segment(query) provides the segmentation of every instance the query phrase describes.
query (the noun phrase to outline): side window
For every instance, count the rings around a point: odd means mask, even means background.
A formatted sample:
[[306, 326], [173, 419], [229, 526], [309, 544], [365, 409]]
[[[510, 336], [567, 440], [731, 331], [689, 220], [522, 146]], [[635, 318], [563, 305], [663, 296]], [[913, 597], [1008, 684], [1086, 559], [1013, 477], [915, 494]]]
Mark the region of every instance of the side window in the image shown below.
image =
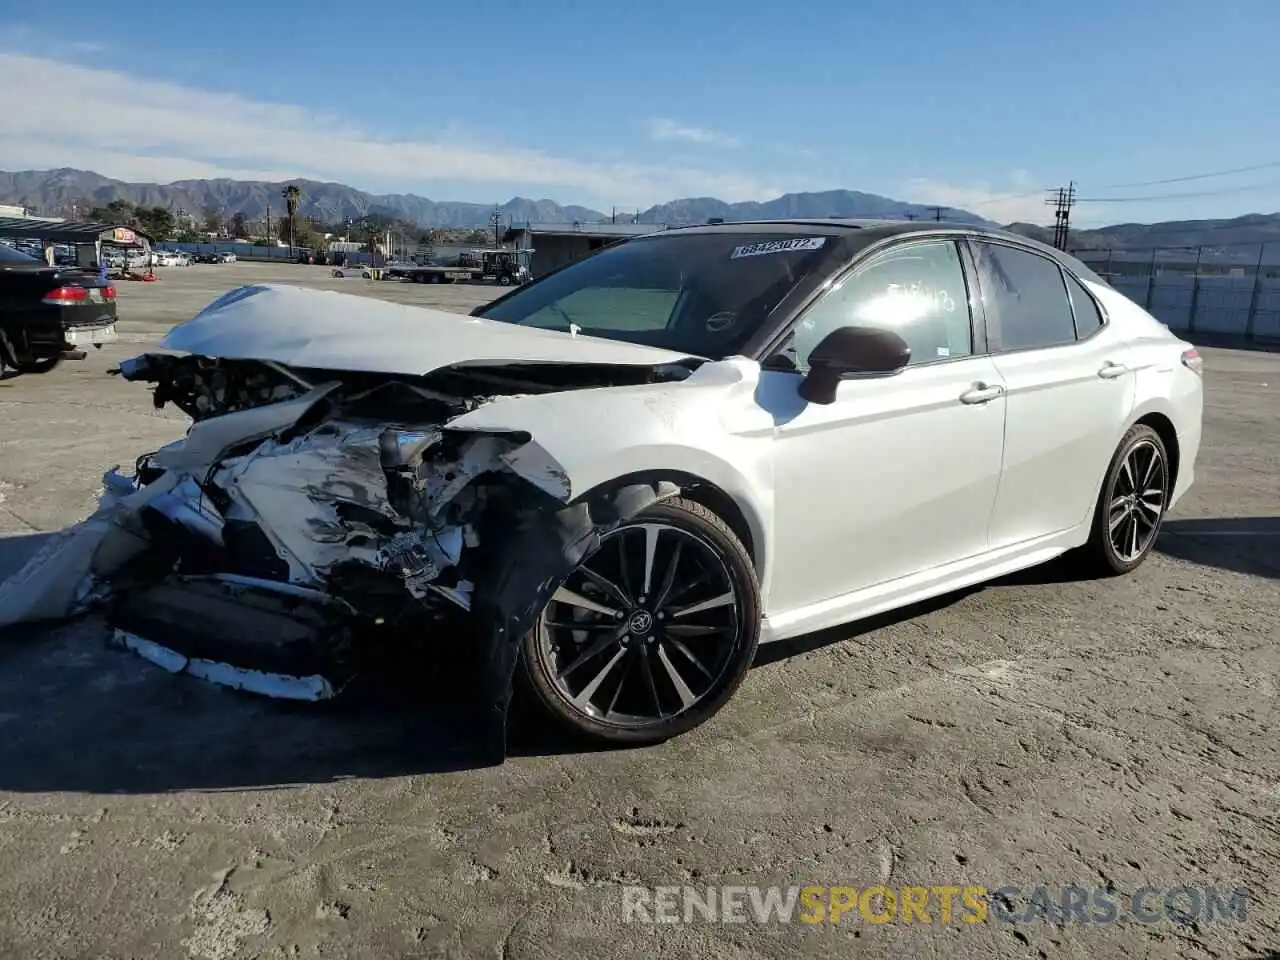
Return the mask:
[[1076, 341], [1076, 327], [1062, 271], [1054, 261], [1040, 255], [1000, 244], [975, 242], [977, 257], [982, 271], [983, 295], [988, 327], [988, 337], [992, 350], [1017, 350], [1066, 344]]
[[972, 354], [971, 318], [964, 273], [955, 243], [947, 240], [913, 243], [885, 252], [860, 267], [833, 288], [801, 318], [794, 332], [795, 355], [800, 371], [808, 370], [808, 355], [828, 333], [843, 326], [865, 326], [894, 330], [910, 345], [912, 365]]
[[1069, 274], [1065, 274], [1075, 321], [1075, 331], [1078, 339], [1085, 339], [1102, 326], [1102, 319], [1095, 301], [1078, 280]]

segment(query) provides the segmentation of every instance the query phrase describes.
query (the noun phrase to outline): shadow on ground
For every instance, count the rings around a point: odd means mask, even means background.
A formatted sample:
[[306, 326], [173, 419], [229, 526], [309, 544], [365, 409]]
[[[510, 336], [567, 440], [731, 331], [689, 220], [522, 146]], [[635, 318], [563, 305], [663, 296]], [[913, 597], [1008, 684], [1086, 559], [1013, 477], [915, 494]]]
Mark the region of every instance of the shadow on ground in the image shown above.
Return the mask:
[[34, 533], [36, 534], [0, 535], [0, 582], [15, 574], [39, 549], [52, 535], [45, 533]]
[[[107, 646], [108, 631], [100, 619], [92, 617], [75, 622], [7, 632], [0, 642], [0, 791], [33, 792], [151, 793], [178, 790], [247, 789], [466, 770], [487, 765], [472, 740], [474, 674], [466, 657], [425, 654], [398, 656], [333, 703], [289, 704], [230, 691], [189, 677], [175, 677], [133, 655]], [[1261, 530], [1280, 532], [1280, 521], [1273, 518], [1170, 521], [1160, 542], [1162, 552], [1233, 569], [1259, 572], [1255, 562], [1241, 559], [1242, 544], [1274, 554], [1280, 539], [1255, 535]], [[984, 587], [975, 587], [863, 621], [767, 645], [758, 653], [756, 665], [773, 663], [947, 607]], [[594, 749], [543, 725], [525, 706], [517, 705], [512, 714], [509, 756], [560, 755]], [[1070, 558], [1061, 559], [994, 581], [995, 587], [1057, 583], [1080, 579]], [[38, 547], [44, 535], [0, 539], [0, 577], [12, 572]]]
[[1280, 580], [1280, 517], [1232, 517], [1230, 518], [1170, 520], [1164, 524], [1156, 549], [1163, 554], [1197, 564], [1235, 572]]
[[[172, 675], [128, 652], [107, 645], [109, 630], [98, 616], [66, 623], [28, 628], [0, 639], [0, 791], [29, 792], [153, 793], [180, 790], [248, 789], [467, 770], [492, 765], [472, 733], [477, 728], [472, 665], [460, 657], [400, 657], [328, 703], [287, 703], [230, 690], [190, 677]], [[525, 718], [527, 707], [513, 707], [508, 756], [575, 753], [589, 748]]]

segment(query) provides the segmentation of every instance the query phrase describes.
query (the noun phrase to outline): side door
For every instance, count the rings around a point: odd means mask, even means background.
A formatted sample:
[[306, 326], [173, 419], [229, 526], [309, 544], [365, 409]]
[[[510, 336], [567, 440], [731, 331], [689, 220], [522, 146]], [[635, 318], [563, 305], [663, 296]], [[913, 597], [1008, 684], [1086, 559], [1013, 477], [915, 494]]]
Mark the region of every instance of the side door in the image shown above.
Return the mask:
[[1107, 323], [1099, 305], [1077, 280], [1051, 258], [1023, 247], [992, 240], [971, 240], [978, 268], [989, 347], [1007, 390], [1003, 474], [989, 532], [993, 549], [1076, 528], [1090, 517], [1106, 469], [1134, 403], [1135, 373], [1125, 365], [1127, 345]]
[[[1004, 429], [1004, 397], [998, 373], [973, 329], [973, 302], [958, 243], [951, 238], [908, 241], [877, 253], [839, 280], [796, 321], [787, 352], [797, 371], [779, 372], [780, 361], [766, 362], [759, 397], [775, 418], [775, 552], [768, 604], [772, 613], [796, 609], [983, 552], [987, 545], [987, 527], [998, 484]], [[899, 332], [912, 348], [910, 366], [892, 377], [844, 380], [832, 404], [805, 403], [797, 393], [811, 351], [831, 330], [850, 325], [885, 327]]]

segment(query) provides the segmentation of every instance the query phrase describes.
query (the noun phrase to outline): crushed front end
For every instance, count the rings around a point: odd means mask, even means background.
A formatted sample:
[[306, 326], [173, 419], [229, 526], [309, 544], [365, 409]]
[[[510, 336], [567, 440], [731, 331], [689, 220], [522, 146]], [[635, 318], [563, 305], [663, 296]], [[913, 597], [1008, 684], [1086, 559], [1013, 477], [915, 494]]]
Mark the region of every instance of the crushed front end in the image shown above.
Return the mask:
[[61, 617], [103, 605], [116, 642], [164, 667], [254, 692], [293, 699], [325, 699], [341, 691], [377, 651], [465, 625], [480, 656], [486, 737], [501, 739], [514, 665], [514, 632], [526, 628], [548, 586], [574, 565], [592, 536], [675, 488], [622, 488], [603, 503], [577, 504], [564, 470], [528, 433], [481, 433], [449, 429], [450, 421], [497, 397], [669, 376], [648, 368], [523, 372], [517, 381], [500, 371], [450, 372], [423, 378], [289, 368], [270, 362], [156, 354], [121, 364], [125, 379], [153, 383], [155, 405], [175, 404], [193, 419], [185, 438], [138, 459], [132, 476], [108, 472], [98, 512], [47, 546], [17, 577], [0, 586], [0, 623]]

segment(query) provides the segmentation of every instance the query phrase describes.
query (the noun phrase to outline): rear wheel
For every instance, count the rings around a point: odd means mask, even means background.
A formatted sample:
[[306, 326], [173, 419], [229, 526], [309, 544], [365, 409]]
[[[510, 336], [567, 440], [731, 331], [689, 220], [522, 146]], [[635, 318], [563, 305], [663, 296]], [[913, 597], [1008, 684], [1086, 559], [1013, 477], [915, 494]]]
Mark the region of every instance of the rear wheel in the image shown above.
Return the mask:
[[674, 498], [654, 505], [601, 539], [599, 547], [565, 578], [523, 642], [520, 677], [537, 702], [561, 724], [597, 740], [633, 745], [660, 742], [696, 727], [718, 712], [738, 688], [753, 660], [760, 637], [760, 599], [753, 566], [742, 544], [721, 519], [699, 504]]
[[1156, 542], [1166, 511], [1171, 490], [1171, 477], [1167, 450], [1159, 434], [1149, 426], [1138, 424], [1130, 429], [1120, 443], [1108, 471], [1096, 506], [1091, 537], [1083, 549], [1081, 558], [1094, 574], [1119, 575], [1133, 570], [1145, 560]]

